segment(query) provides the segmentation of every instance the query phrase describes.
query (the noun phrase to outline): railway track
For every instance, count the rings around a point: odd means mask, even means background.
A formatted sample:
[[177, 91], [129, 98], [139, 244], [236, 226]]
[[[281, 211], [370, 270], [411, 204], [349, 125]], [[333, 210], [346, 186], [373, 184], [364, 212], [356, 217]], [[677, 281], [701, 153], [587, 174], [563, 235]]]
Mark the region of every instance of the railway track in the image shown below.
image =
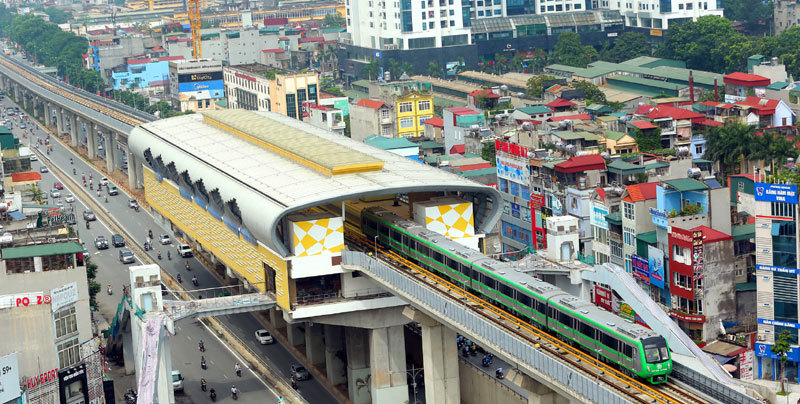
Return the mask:
[[147, 122], [154, 120], [154, 117], [144, 112], [139, 111], [122, 104], [109, 106], [117, 103], [92, 94], [68, 85], [63, 85], [54, 79], [50, 78], [45, 78], [37, 71], [31, 67], [25, 66], [12, 60], [7, 55], [0, 58], [0, 65], [24, 77], [34, 84], [53, 93], [57, 94], [81, 105], [126, 124], [134, 127]]
[[[647, 384], [625, 374], [612, 365], [604, 362], [541, 329], [535, 327], [523, 320], [498, 308], [489, 302], [469, 293], [459, 286], [442, 277], [367, 239], [360, 231], [360, 224], [355, 222], [350, 215], [345, 222], [345, 235], [350, 245], [365, 252], [378, 252], [378, 258], [387, 261], [420, 281], [469, 307], [475, 312], [508, 331], [528, 341], [533, 345], [568, 363], [577, 370], [590, 377], [595, 377], [611, 388], [629, 397], [632, 402], [647, 403], [677, 404], [688, 403], [708, 403], [707, 400], [689, 392], [672, 382], [656, 386]], [[337, 214], [342, 213], [334, 207], [324, 207], [326, 211]]]

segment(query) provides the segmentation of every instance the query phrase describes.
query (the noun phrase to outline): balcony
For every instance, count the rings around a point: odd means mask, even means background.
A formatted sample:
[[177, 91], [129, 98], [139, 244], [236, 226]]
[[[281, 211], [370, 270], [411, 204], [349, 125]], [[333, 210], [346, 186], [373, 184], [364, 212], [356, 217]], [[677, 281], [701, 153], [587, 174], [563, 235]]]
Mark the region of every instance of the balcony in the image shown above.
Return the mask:
[[669, 226], [674, 226], [685, 229], [691, 229], [702, 225], [706, 226], [710, 226], [710, 216], [706, 213], [701, 213], [703, 214], [677, 216], [668, 218], [668, 222]]

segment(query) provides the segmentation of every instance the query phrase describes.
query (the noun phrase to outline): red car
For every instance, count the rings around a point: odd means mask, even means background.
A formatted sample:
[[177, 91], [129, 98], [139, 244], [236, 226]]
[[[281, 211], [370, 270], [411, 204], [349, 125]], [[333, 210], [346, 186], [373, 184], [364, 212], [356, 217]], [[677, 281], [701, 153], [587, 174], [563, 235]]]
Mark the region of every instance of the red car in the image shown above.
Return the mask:
[[54, 184], [53, 186], [55, 189], [62, 190], [64, 189], [64, 186], [59, 182], [54, 182]]

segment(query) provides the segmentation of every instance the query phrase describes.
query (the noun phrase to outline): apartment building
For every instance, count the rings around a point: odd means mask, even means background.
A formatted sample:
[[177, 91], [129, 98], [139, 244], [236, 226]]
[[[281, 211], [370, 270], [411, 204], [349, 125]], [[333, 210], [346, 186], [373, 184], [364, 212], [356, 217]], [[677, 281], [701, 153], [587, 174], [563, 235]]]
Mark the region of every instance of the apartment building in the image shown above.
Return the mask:
[[170, 94], [173, 106], [180, 111], [198, 111], [215, 109], [216, 101], [224, 98], [224, 88], [222, 62], [218, 60], [206, 59], [188, 59], [184, 60], [169, 60], [169, 72]]
[[775, 31], [775, 35], [779, 35], [783, 31], [796, 25], [800, 24], [800, 6], [795, 0], [779, 0], [774, 2], [773, 21]]
[[223, 68], [225, 92], [229, 109], [245, 109], [257, 111], [271, 111], [297, 119], [302, 119], [304, 102], [315, 104], [319, 101], [318, 88], [318, 74], [314, 72], [289, 72], [261, 64], [247, 64]]
[[351, 134], [351, 138], [358, 141], [362, 141], [368, 137], [375, 134], [388, 138], [395, 137], [395, 117], [393, 109], [391, 106], [381, 101], [364, 98], [350, 105]]
[[386, 82], [382, 81], [370, 82], [368, 86], [369, 98], [375, 100], [379, 100], [392, 107], [395, 114], [396, 130], [395, 136], [404, 137], [416, 137], [424, 134], [424, 126], [422, 122], [434, 116], [434, 105], [433, 94], [430, 83], [424, 83], [408, 79], [404, 74], [399, 80]]
[[[497, 187], [503, 197], [503, 213], [501, 217], [501, 234], [502, 252], [511, 258], [519, 256], [519, 251], [523, 251], [534, 245], [532, 230], [532, 212], [529, 202], [531, 200], [530, 187], [531, 180], [529, 167], [528, 150], [518, 145], [496, 139], [495, 144], [496, 151]], [[543, 218], [539, 217], [540, 223]], [[539, 226], [544, 228], [543, 224]]]

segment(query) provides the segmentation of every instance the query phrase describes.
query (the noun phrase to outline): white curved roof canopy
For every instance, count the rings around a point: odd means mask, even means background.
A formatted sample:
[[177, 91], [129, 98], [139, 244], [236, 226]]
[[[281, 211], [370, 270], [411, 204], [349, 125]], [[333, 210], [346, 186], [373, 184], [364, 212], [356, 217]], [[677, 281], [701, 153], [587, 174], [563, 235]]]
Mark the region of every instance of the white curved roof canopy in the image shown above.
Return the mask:
[[216, 189], [224, 202], [235, 199], [240, 210], [243, 223], [256, 239], [284, 257], [290, 255], [284, 240], [279, 239], [278, 228], [286, 215], [311, 207], [369, 196], [416, 192], [458, 192], [475, 203], [476, 232], [489, 233], [501, 216], [501, 196], [497, 190], [458, 176], [315, 127], [311, 125], [272, 112], [214, 111], [215, 115], [263, 121], [267, 125], [274, 125], [284, 131], [306, 132], [320, 138], [317, 148], [330, 141], [385, 162], [381, 170], [334, 175], [327, 175], [209, 123], [202, 114], [191, 114], [147, 123], [135, 128], [129, 136], [129, 148], [146, 165], [145, 153], [149, 150], [154, 158], [161, 157], [164, 165], [174, 164], [178, 174], [187, 172], [193, 183], [201, 179], [208, 193]]

